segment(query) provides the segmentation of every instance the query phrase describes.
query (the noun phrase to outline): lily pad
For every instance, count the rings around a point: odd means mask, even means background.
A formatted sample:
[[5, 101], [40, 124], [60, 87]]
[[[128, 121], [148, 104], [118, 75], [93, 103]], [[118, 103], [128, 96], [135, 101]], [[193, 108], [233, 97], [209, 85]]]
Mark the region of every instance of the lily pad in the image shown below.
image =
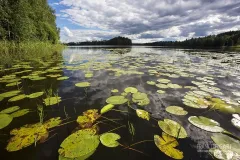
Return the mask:
[[4, 128], [10, 124], [13, 119], [10, 115], [6, 114], [2, 114], [1, 112], [0, 117], [0, 129]]
[[102, 114], [107, 112], [113, 108], [115, 106], [113, 104], [109, 104], [105, 106], [101, 109], [100, 113]]
[[168, 106], [166, 109], [166, 111], [172, 114], [177, 115], [186, 115], [188, 112], [183, 109], [182, 107], [176, 106]]
[[166, 93], [166, 91], [162, 90], [157, 90], [157, 93], [162, 94]]
[[13, 102], [21, 100], [26, 98], [28, 97], [24, 94], [22, 94], [11, 98], [7, 101], [12, 102]]
[[165, 89], [169, 87], [165, 84], [156, 84], [157, 87], [163, 89]]
[[127, 87], [127, 89], [126, 87], [124, 91], [127, 93], [133, 93], [131, 94], [136, 93], [138, 92], [138, 89], [133, 87]]
[[132, 100], [133, 102], [139, 104], [137, 105], [143, 106], [147, 105], [151, 102], [150, 101], [146, 93], [136, 92], [138, 93], [134, 93], [133, 96]]
[[22, 116], [30, 112], [30, 110], [28, 109], [22, 109], [20, 110], [19, 110], [11, 114], [10, 114], [13, 118]]
[[47, 106], [58, 104], [60, 101], [61, 103], [61, 97], [49, 97], [45, 99], [44, 100], [44, 104]]
[[33, 93], [29, 95], [27, 95], [27, 97], [33, 99], [41, 96], [45, 93], [43, 92], [35, 92], [37, 93]]
[[20, 128], [12, 130], [11, 133], [12, 135], [16, 135], [15, 136], [11, 138], [6, 148], [7, 150], [7, 151], [11, 152], [20, 150], [29, 146], [47, 136], [48, 136], [48, 132], [46, 128], [43, 125], [39, 124], [34, 124], [32, 125], [26, 125]]
[[46, 129], [50, 129], [55, 127], [62, 123], [62, 121], [60, 117], [54, 117], [56, 118], [52, 118], [50, 119], [45, 122], [43, 123], [45, 124], [43, 124]]
[[227, 150], [231, 150], [233, 152], [238, 153], [236, 154], [240, 155], [240, 141], [232, 138], [224, 134], [220, 133], [214, 133], [213, 136], [211, 136], [212, 139], [218, 146], [222, 151]]
[[174, 147], [177, 147], [179, 145], [176, 139], [173, 137], [163, 132], [162, 135], [162, 137], [158, 136], [159, 135], [154, 135], [154, 141], [156, 146], [164, 153], [170, 157], [176, 159], [183, 159], [184, 155], [183, 157], [183, 152], [182, 152]]
[[157, 84], [153, 81], [147, 81], [146, 83], [150, 85], [154, 85]]
[[225, 130], [219, 126], [221, 125], [216, 121], [202, 116], [196, 117], [198, 116], [192, 116], [188, 118], [188, 121], [195, 126], [204, 130], [211, 132], [221, 132]]
[[186, 130], [178, 123], [172, 120], [168, 119], [164, 119], [164, 121], [158, 121], [158, 124], [161, 129], [166, 133], [174, 137], [179, 138], [186, 138], [187, 136]]
[[210, 154], [216, 158], [216, 159], [221, 160], [239, 160], [239, 157], [240, 155], [235, 152], [231, 151], [230, 148], [230, 146], [228, 151], [228, 149], [222, 150], [217, 148], [213, 148], [209, 150]]
[[143, 119], [145, 119], [149, 121], [150, 117], [149, 113], [147, 111], [139, 109], [136, 109], [137, 116]]
[[90, 83], [88, 82], [82, 82], [75, 84], [75, 86], [80, 87], [89, 87], [90, 85]]
[[92, 127], [93, 124], [92, 123], [90, 119], [86, 116], [78, 116], [77, 121], [77, 123], [81, 126], [79, 127], [86, 129], [84, 128], [88, 128]]
[[119, 140], [121, 138], [118, 134], [114, 133], [105, 133], [100, 136], [100, 140], [103, 145], [107, 147], [117, 147], [119, 144], [120, 143], [116, 140]]
[[6, 87], [16, 86], [22, 83], [20, 82], [13, 82], [8, 84], [7, 83]]
[[89, 118], [92, 123], [93, 123], [101, 116], [98, 114], [98, 110], [96, 109], [92, 109], [88, 110], [84, 112], [83, 113], [84, 116], [88, 117], [88, 120]]
[[84, 130], [80, 130], [72, 134], [65, 139], [60, 146], [61, 147], [58, 152], [59, 152], [60, 155], [67, 158], [75, 158], [85, 156], [90, 154], [91, 153], [93, 154], [100, 142], [99, 141], [99, 136], [94, 133], [91, 129], [82, 129]]
[[65, 76], [61, 77], [58, 77], [57, 80], [66, 80], [70, 78], [66, 76]]
[[118, 93], [119, 92], [118, 89], [114, 89], [110, 91], [113, 93]]
[[168, 79], [158, 79], [157, 81], [160, 83], [166, 83], [166, 84], [170, 82], [172, 82]]
[[236, 128], [240, 129], [240, 118], [239, 114], [233, 114], [233, 119], [232, 117], [231, 122]]
[[0, 94], [0, 97], [7, 98], [15, 96], [21, 92], [18, 90], [14, 90], [16, 91], [11, 91]]
[[12, 106], [14, 107], [10, 107], [1, 111], [0, 113], [4, 114], [8, 114], [16, 111], [20, 109], [20, 107], [18, 106]]
[[109, 97], [106, 101], [108, 103], [114, 105], [118, 105], [126, 103], [128, 100], [129, 99], [127, 99], [123, 96], [113, 96]]

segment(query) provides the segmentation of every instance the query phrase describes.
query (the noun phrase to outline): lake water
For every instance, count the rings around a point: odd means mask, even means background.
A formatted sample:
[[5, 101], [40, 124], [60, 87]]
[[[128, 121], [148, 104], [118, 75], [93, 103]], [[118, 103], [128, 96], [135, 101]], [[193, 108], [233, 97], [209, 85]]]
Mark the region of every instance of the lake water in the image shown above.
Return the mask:
[[[212, 148], [217, 149], [218, 147], [211, 138], [216, 130], [208, 131], [201, 129], [202, 125], [199, 121], [200, 128], [192, 124], [188, 119], [192, 116], [203, 116], [214, 120], [220, 124], [214, 125], [206, 122], [205, 126], [212, 128], [219, 126], [232, 134], [232, 138], [238, 143], [234, 137], [240, 137], [240, 130], [232, 124], [232, 114], [240, 113], [239, 103], [240, 97], [240, 75], [239, 70], [240, 54], [232, 52], [224, 52], [217, 50], [197, 50], [134, 46], [129, 48], [109, 46], [83, 46], [79, 47], [69, 47], [64, 50], [61, 57], [51, 59], [44, 62], [16, 62], [15, 66], [1, 71], [0, 88], [0, 111], [13, 106], [20, 106], [15, 112], [23, 110], [24, 114], [14, 114], [9, 111], [3, 113], [10, 117], [4, 118], [0, 117], [0, 122], [14, 118], [4, 128], [0, 129], [0, 156], [2, 160], [15, 160], [19, 159], [30, 160], [59, 160], [59, 149], [62, 142], [69, 136], [80, 129], [76, 120], [85, 111], [92, 109], [97, 109], [99, 114], [101, 109], [108, 104], [106, 100], [112, 96], [120, 96], [129, 101], [122, 104], [115, 104], [113, 109], [103, 114], [93, 123], [98, 125], [97, 136], [110, 131], [120, 136], [118, 147], [106, 147], [100, 142], [94, 152], [88, 159], [93, 160], [111, 159], [120, 160], [124, 159], [129, 160], [136, 159], [141, 160], [152, 159], [150, 160], [172, 159], [155, 146], [154, 135], [162, 136], [162, 132], [173, 132], [174, 125], [169, 125], [164, 129], [157, 124], [165, 119], [174, 121], [181, 125], [186, 133], [187, 138], [179, 138], [181, 131], [175, 137], [179, 145], [173, 148], [178, 149], [186, 160], [213, 159], [208, 151]], [[39, 114], [41, 109], [37, 106], [43, 107], [43, 122], [53, 117], [61, 117], [63, 125], [48, 129], [48, 136], [44, 139], [44, 143], [37, 142], [36, 130], [34, 144], [31, 138], [27, 139], [27, 132], [17, 137], [18, 143], [8, 146], [9, 139], [15, 136], [8, 133], [15, 128], [19, 128], [27, 124], [34, 124], [40, 121]], [[132, 93], [126, 93], [126, 87], [134, 87], [140, 92], [146, 94], [145, 99], [138, 98]], [[149, 120], [143, 119], [136, 114], [136, 109], [145, 110], [150, 114]], [[168, 106], [178, 106], [183, 108], [185, 115], [175, 115], [183, 112], [174, 109], [175, 113], [165, 111]], [[28, 144], [17, 151], [7, 151], [5, 146], [16, 148], [24, 144]], [[81, 87], [74, 85], [81, 82], [89, 82], [89, 86]], [[9, 96], [4, 93], [16, 90], [20, 92]], [[91, 147], [90, 143], [85, 143], [78, 149]], [[49, 97], [58, 97], [57, 102], [50, 102]], [[39, 96], [34, 97], [26, 96], [40, 91]], [[171, 152], [171, 147], [167, 145], [167, 150]], [[74, 158], [61, 158], [67, 160]], [[119, 92], [114, 92], [115, 88]], [[118, 103], [116, 99], [113, 103]], [[134, 144], [142, 141], [146, 142]]]

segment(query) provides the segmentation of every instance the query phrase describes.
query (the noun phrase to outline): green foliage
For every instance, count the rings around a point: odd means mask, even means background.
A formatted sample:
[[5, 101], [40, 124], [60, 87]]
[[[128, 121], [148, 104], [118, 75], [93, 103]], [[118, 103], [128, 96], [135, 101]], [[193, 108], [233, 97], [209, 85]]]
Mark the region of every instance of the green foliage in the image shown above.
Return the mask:
[[52, 43], [57, 43], [59, 39], [59, 30], [56, 26], [56, 20], [55, 11], [49, 6], [47, 1], [45, 0], [7, 0], [3, 1], [0, 1], [0, 40], [12, 40], [20, 42], [23, 41], [27, 41], [31, 40], [36, 41], [48, 41]]
[[30, 60], [37, 62], [35, 63], [40, 63], [45, 59], [56, 59], [56, 57], [59, 57], [60, 53], [59, 55], [60, 51], [65, 47], [63, 45], [59, 44], [52, 44], [48, 42], [29, 42], [31, 41], [25, 42], [20, 42], [20, 43], [12, 41], [0, 41], [0, 64], [8, 64], [8, 65], [13, 63], [13, 60], [27, 61]]
[[174, 46], [193, 47], [212, 47], [231, 46], [236, 46], [240, 44], [240, 32], [239, 30], [237, 31], [232, 31], [226, 32], [216, 35], [212, 35], [203, 37], [187, 39], [183, 41], [163, 41], [150, 43], [146, 43], [143, 45], [161, 46]]

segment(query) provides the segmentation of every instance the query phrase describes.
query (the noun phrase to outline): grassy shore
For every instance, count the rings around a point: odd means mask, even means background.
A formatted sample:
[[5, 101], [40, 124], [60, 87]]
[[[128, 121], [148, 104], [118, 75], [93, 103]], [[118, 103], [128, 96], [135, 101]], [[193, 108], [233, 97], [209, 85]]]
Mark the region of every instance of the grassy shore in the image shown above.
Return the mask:
[[9, 65], [13, 63], [14, 61], [18, 60], [23, 61], [21, 60], [26, 60], [43, 59], [51, 58], [52, 55], [61, 53], [61, 52], [65, 46], [61, 44], [54, 44], [47, 42], [22, 42], [18, 43], [13, 41], [0, 41], [0, 64], [3, 65]]

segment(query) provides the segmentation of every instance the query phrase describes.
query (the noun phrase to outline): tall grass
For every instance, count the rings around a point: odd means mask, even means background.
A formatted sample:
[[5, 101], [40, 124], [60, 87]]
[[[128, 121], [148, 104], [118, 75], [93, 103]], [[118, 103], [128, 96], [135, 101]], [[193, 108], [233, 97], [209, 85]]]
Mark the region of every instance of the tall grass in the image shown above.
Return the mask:
[[12, 64], [14, 61], [19, 60], [32, 60], [42, 58], [44, 59], [49, 58], [54, 54], [59, 54], [64, 47], [64, 45], [60, 44], [54, 44], [47, 42], [29, 42], [31, 41], [25, 42], [20, 42], [20, 43], [12, 41], [0, 41], [0, 63], [1, 65]]

